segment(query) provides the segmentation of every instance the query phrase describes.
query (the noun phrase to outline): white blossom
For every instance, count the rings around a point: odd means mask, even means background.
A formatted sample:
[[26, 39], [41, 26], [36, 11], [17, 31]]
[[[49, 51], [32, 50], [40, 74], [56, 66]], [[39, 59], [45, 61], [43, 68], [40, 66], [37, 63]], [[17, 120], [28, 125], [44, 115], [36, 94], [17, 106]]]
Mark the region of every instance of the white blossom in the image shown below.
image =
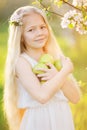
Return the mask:
[[73, 10], [70, 10], [70, 11], [66, 13], [62, 19], [62, 20], [61, 24], [62, 28], [67, 28], [70, 23], [75, 24], [75, 23], [74, 19], [73, 19], [76, 14], [77, 14], [76, 11], [76, 10], [71, 11]]
[[73, 3], [71, 3], [75, 6], [77, 6], [81, 7], [82, 6], [87, 7], [87, 0], [73, 0]]
[[20, 15], [16, 13], [14, 13], [11, 17], [9, 22], [12, 24], [16, 24], [17, 25], [18, 23], [19, 26], [23, 25], [22, 20], [23, 14], [20, 14]]
[[82, 24], [78, 24], [76, 27], [76, 31], [80, 33], [81, 34], [87, 34], [87, 30], [85, 30], [83, 29], [83, 25]]
[[70, 11], [66, 13], [62, 19], [61, 24], [62, 28], [69, 28], [67, 27], [71, 28], [75, 28], [75, 30], [79, 32], [81, 34], [87, 34], [87, 20], [84, 20], [83, 16], [81, 12], [77, 12], [76, 10], [70, 10]]

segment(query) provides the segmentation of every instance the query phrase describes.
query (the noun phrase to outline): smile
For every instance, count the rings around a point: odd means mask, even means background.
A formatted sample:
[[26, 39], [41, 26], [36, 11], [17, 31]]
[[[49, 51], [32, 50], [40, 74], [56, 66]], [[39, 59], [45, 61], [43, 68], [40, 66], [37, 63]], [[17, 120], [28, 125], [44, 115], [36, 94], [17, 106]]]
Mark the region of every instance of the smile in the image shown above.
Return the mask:
[[36, 41], [40, 41], [45, 39], [43, 38], [39, 39], [34, 40]]
[[42, 41], [46, 39], [44, 38], [42, 39], [38, 39], [34, 41]]

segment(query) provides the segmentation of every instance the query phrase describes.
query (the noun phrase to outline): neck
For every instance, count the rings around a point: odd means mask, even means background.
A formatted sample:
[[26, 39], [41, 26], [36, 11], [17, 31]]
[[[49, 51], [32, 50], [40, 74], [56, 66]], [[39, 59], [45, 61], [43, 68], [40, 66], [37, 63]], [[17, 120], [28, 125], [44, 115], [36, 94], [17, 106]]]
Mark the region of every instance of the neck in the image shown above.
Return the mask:
[[38, 61], [41, 55], [45, 53], [43, 49], [42, 48], [36, 49], [28, 48], [30, 49], [26, 50], [26, 53], [33, 58]]

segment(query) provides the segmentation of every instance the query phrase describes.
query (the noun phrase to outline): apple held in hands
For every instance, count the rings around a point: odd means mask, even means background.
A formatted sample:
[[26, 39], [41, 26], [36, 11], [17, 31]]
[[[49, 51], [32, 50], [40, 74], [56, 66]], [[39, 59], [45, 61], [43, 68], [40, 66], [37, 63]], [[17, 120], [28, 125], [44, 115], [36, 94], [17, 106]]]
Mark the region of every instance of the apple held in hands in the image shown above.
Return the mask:
[[38, 69], [42, 68], [47, 68], [45, 69], [49, 68], [44, 64], [42, 63], [39, 63], [35, 65], [33, 69], [32, 69], [35, 74], [41, 74], [45, 72], [42, 71]]
[[[47, 68], [49, 68], [46, 64], [46, 63], [50, 63], [54, 64], [54, 60], [52, 56], [51, 55], [46, 53], [47, 54], [43, 54], [40, 58], [38, 64], [35, 65], [33, 69], [32, 69], [35, 74], [41, 74], [45, 72], [42, 71], [38, 69], [43, 68], [49, 69]], [[41, 84], [45, 82], [44, 80], [39, 79], [41, 83]]]
[[37, 69], [41, 68], [47, 68], [49, 67], [45, 64], [49, 63], [53, 64], [56, 68], [59, 72], [60, 71], [62, 67], [62, 64], [60, 59], [54, 60], [52, 56], [51, 55], [46, 53], [47, 54], [43, 54], [40, 58], [38, 64], [34, 66], [33, 71], [36, 75], [37, 74], [45, 73], [40, 70]]
[[[33, 73], [37, 75], [38, 74], [40, 74], [45, 73], [41, 70], [38, 69], [43, 68], [49, 69], [49, 67], [45, 64], [49, 63], [53, 64], [56, 68], [59, 72], [60, 71], [62, 67], [62, 63], [61, 63], [60, 59], [54, 60], [53, 56], [50, 56], [52, 55], [45, 53], [47, 54], [43, 54], [40, 58], [38, 64], [36, 64], [32, 70], [33, 70]], [[41, 83], [42, 83], [46, 82], [42, 80], [40, 79], [39, 79]]]
[[[35, 65], [33, 69], [32, 68], [33, 73], [37, 75], [38, 74], [43, 74], [44, 72], [38, 69], [42, 68], [46, 68], [47, 69], [48, 68], [47, 65], [46, 65], [43, 63], [39, 63]], [[42, 84], [46, 81], [42, 80], [40, 79], [42, 78], [38, 78], [41, 84]]]
[[54, 60], [52, 56], [49, 54], [43, 54], [40, 58], [39, 62], [42, 63], [47, 64], [45, 63], [50, 63], [54, 64]]
[[54, 65], [58, 71], [60, 71], [62, 67], [62, 64], [60, 59], [55, 60], [52, 58], [54, 57], [49, 54], [43, 54], [40, 58], [39, 62], [46, 64], [46, 63], [50, 63]]

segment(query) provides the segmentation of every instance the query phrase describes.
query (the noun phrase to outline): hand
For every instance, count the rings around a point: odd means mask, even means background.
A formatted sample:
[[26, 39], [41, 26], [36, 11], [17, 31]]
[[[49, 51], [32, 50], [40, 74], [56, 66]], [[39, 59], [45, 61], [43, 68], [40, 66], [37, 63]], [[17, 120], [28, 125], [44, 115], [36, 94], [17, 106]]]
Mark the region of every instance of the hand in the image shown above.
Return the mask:
[[53, 64], [50, 63], [46, 64], [49, 68], [47, 69], [44, 68], [42, 69], [43, 68], [37, 69], [43, 71], [45, 73], [41, 74], [39, 74], [36, 76], [42, 80], [40, 81], [44, 81], [45, 79], [45, 81], [49, 80], [55, 75], [58, 73], [57, 69], [55, 68]]
[[73, 69], [73, 65], [71, 61], [68, 57], [64, 57], [60, 60], [62, 60], [62, 64], [63, 68], [64, 69], [70, 73], [72, 72], [74, 68]]

